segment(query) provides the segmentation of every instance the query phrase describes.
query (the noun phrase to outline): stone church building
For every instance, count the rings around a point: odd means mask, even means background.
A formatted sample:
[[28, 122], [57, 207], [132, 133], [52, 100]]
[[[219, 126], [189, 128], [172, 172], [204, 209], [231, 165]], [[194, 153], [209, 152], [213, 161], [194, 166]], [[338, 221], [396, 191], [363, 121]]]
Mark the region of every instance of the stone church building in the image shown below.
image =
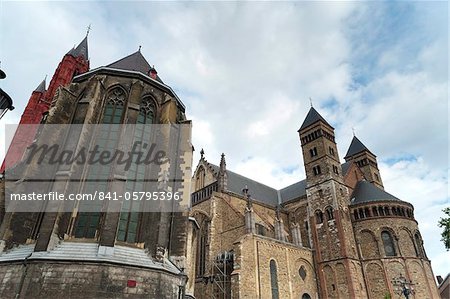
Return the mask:
[[[48, 211], [19, 212], [6, 209], [8, 171], [24, 173], [23, 177], [12, 182], [19, 190], [28, 177], [41, 172], [35, 161], [25, 164], [23, 159], [31, 145], [46, 141], [45, 132], [40, 129], [16, 131], [13, 142], [1, 171], [0, 190], [0, 298], [166, 298], [228, 299], [235, 298], [261, 299], [314, 298], [396, 298], [400, 295], [392, 280], [402, 277], [414, 284], [414, 291], [410, 298], [439, 298], [430, 262], [425, 252], [412, 205], [385, 191], [375, 155], [355, 136], [352, 140], [341, 164], [333, 127], [312, 106], [298, 131], [306, 178], [279, 190], [240, 175], [228, 169], [224, 153], [215, 164], [208, 161], [202, 149], [199, 163], [192, 169], [193, 146], [188, 138], [180, 145], [188, 149], [179, 158], [181, 163], [167, 169], [126, 170], [116, 165], [105, 170], [109, 177], [107, 186], [95, 186], [120, 193], [145, 187], [134, 183], [136, 178], [145, 179], [150, 172], [163, 182], [164, 174], [181, 173], [181, 183], [175, 187], [164, 185], [165, 190], [179, 190], [189, 196], [180, 200], [190, 207], [182, 211], [136, 212], [121, 202], [116, 212], [109, 212], [105, 203], [98, 211], [82, 210], [80, 204]], [[182, 102], [171, 88], [165, 84], [142, 54], [140, 50], [106, 66], [90, 70], [87, 37], [64, 56], [47, 88], [44, 80], [33, 92], [22, 116], [21, 124], [77, 124], [84, 128], [79, 135], [66, 137], [66, 146], [75, 147], [89, 143], [88, 124], [148, 124], [191, 125]], [[56, 170], [58, 180], [48, 183], [42, 191], [79, 192], [89, 187], [89, 176], [94, 170], [73, 166]], [[69, 180], [78, 174], [81, 179], [80, 189], [73, 190]], [[145, 134], [132, 133], [120, 138], [147, 138]], [[112, 141], [125, 149], [130, 145], [119, 138]]]

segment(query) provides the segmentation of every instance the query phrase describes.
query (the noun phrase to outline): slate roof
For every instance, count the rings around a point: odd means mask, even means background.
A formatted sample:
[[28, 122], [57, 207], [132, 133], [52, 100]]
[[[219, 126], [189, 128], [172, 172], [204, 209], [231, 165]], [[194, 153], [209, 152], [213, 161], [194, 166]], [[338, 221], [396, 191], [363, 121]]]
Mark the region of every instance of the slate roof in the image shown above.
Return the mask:
[[[150, 69], [152, 68], [140, 51], [140, 50], [137, 51], [127, 56], [115, 62], [114, 62], [107, 66], [107, 67], [111, 68], [124, 70], [135, 71], [140, 72], [148, 76], [149, 76]], [[161, 79], [157, 76], [156, 75], [156, 80], [161, 83], [163, 83]]]
[[363, 151], [367, 151], [371, 153], [369, 149], [355, 136], [354, 136], [352, 140], [348, 150], [344, 158], [345, 159], [352, 156], [357, 154]]
[[311, 107], [303, 123], [298, 131], [302, 130], [313, 124], [318, 121], [321, 121], [332, 128], [333, 128], [316, 110], [312, 107]]
[[[275, 189], [263, 184], [253, 180], [231, 171], [227, 169], [227, 190], [237, 194], [242, 195], [243, 193], [242, 191], [246, 185], [247, 186], [252, 199], [269, 205], [274, 206], [278, 205], [278, 191]], [[217, 174], [219, 171], [219, 167], [216, 165], [210, 163], [211, 166]]]
[[40, 92], [42, 93], [46, 91], [46, 80], [44, 79], [37, 87], [34, 91], [36, 92]]
[[[242, 189], [247, 185], [252, 198], [257, 201], [267, 204], [271, 206], [275, 206], [279, 203], [284, 203], [301, 197], [306, 196], [306, 179], [297, 182], [279, 190], [258, 182], [236, 173], [227, 169], [227, 190], [242, 195]], [[345, 176], [352, 162], [346, 162], [341, 165], [343, 174]], [[208, 163], [217, 175], [219, 172], [219, 166], [211, 163]]]
[[67, 54], [77, 57], [84, 56], [85, 59], [88, 60], [88, 48], [87, 35], [80, 43], [77, 47], [70, 50]]
[[34, 244], [22, 245], [11, 249], [0, 254], [0, 262], [11, 261], [18, 261], [23, 260], [28, 257], [28, 260], [64, 260], [88, 262], [107, 262], [119, 264], [164, 270], [177, 274], [181, 272], [173, 263], [166, 259], [161, 263], [156, 262], [146, 253], [144, 249], [116, 245], [113, 247], [103, 247], [103, 252], [97, 243], [61, 242], [53, 249], [54, 250], [34, 252]]
[[403, 201], [381, 189], [370, 183], [366, 181], [359, 181], [356, 186], [350, 198], [351, 205], [356, 205], [356, 204], [372, 202], [383, 201], [392, 201], [403, 202]]
[[306, 180], [303, 180], [298, 182], [284, 188], [280, 190], [280, 192], [282, 203], [284, 203], [297, 198], [304, 196], [306, 196]]

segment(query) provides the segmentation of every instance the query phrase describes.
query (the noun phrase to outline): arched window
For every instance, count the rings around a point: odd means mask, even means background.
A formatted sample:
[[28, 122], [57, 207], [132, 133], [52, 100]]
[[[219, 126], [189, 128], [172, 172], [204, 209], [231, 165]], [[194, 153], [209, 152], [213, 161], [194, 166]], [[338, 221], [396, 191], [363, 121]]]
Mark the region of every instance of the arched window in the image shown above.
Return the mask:
[[318, 224], [323, 223], [323, 215], [322, 211], [318, 210], [318, 212], [317, 210], [315, 214], [316, 216], [316, 223]]
[[[121, 124], [124, 110], [126, 95], [122, 88], [116, 87], [107, 93], [105, 110], [96, 135], [96, 145], [99, 152], [107, 151], [111, 152], [116, 149], [120, 133], [115, 124]], [[102, 201], [95, 200], [88, 202], [81, 202], [79, 206], [79, 211], [77, 219], [75, 223], [73, 233], [76, 238], [93, 238], [98, 237], [98, 229], [100, 224]], [[86, 181], [84, 187], [84, 193], [89, 194], [93, 194], [96, 192], [106, 192], [108, 187], [108, 178], [113, 166], [110, 162], [106, 164], [95, 164], [90, 166]]]
[[381, 236], [383, 243], [386, 257], [387, 256], [396, 256], [395, 246], [394, 245], [394, 241], [390, 232], [385, 230], [386, 231], [382, 231]]
[[271, 285], [272, 299], [278, 299], [279, 297], [278, 281], [277, 274], [277, 268], [275, 260], [271, 259], [273, 260], [270, 260], [270, 271]]
[[375, 217], [378, 216], [378, 211], [376, 207], [373, 207], [372, 210], [373, 217], [374, 215]]
[[[140, 216], [139, 212], [142, 201], [129, 201], [125, 200], [122, 203], [117, 235], [117, 240], [133, 243], [137, 241], [138, 231], [139, 233]], [[151, 141], [151, 125], [154, 121], [155, 110], [153, 102], [150, 98], [144, 98], [141, 104], [134, 131], [133, 148], [134, 146], [137, 152], [144, 151], [143, 146]], [[144, 183], [146, 169], [146, 165], [142, 163], [137, 163], [138, 156], [135, 155], [129, 169], [128, 169], [127, 173], [126, 192], [145, 192]]]
[[333, 209], [332, 207], [328, 207], [325, 209], [326, 213], [327, 220], [331, 220], [334, 219]]
[[203, 166], [200, 166], [197, 172], [196, 179], [196, 190], [199, 190], [205, 187], [205, 177], [206, 175], [205, 170]]
[[301, 299], [311, 299], [311, 296], [309, 294], [305, 293], [303, 294]]
[[425, 253], [424, 252], [422, 240], [419, 233], [416, 232], [414, 236], [416, 247], [417, 248], [416, 252], [418, 257], [425, 257]]
[[197, 277], [201, 277], [205, 274], [206, 266], [207, 243], [208, 233], [208, 223], [205, 218], [200, 227], [198, 236], [197, 241], [197, 245], [196, 266], [196, 275]]

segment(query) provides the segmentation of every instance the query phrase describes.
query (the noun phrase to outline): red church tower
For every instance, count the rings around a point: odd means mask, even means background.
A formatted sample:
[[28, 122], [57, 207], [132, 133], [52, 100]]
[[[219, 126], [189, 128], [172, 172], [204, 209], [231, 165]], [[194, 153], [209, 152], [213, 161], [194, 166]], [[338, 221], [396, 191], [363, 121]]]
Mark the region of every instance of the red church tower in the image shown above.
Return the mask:
[[13, 166], [21, 160], [26, 149], [32, 142], [36, 134], [37, 126], [25, 126], [21, 127], [21, 125], [38, 124], [42, 122], [43, 116], [49, 109], [56, 91], [61, 86], [68, 85], [76, 75], [84, 73], [89, 70], [88, 50], [87, 35], [77, 47], [72, 48], [63, 58], [59, 64], [51, 80], [47, 91], [45, 86], [46, 84], [45, 79], [41, 83], [32, 93], [27, 105], [21, 117], [19, 125], [6, 155], [6, 157], [0, 169], [0, 173], [4, 173], [5, 169]]

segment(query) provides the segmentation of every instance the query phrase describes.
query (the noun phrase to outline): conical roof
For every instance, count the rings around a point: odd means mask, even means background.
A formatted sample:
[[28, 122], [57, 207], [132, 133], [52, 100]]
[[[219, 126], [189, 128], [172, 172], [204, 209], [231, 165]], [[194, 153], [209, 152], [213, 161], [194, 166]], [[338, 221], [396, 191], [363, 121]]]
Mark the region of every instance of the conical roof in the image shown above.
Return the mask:
[[312, 107], [311, 107], [304, 121], [299, 130], [299, 131], [304, 129], [315, 123], [319, 121], [321, 121], [332, 128], [333, 128], [316, 110]]
[[359, 181], [356, 186], [351, 196], [351, 205], [356, 205], [356, 204], [372, 202], [381, 201], [392, 201], [403, 202], [403, 201], [381, 189], [370, 183], [366, 181]]
[[83, 56], [87, 61], [88, 59], [88, 48], [87, 35], [80, 43], [78, 46], [70, 50], [67, 54], [77, 57]]
[[[140, 51], [139, 50], [127, 56], [107, 66], [107, 67], [117, 69], [133, 71], [137, 71], [142, 73], [148, 76], [149, 75], [152, 68]], [[156, 80], [162, 83], [162, 81], [157, 75]]]
[[357, 154], [363, 151], [367, 151], [371, 153], [371, 152], [355, 135], [352, 140], [348, 150], [344, 158], [345, 159], [352, 156]]
[[34, 91], [36, 92], [40, 92], [42, 93], [46, 91], [46, 79], [44, 79], [36, 88]]

